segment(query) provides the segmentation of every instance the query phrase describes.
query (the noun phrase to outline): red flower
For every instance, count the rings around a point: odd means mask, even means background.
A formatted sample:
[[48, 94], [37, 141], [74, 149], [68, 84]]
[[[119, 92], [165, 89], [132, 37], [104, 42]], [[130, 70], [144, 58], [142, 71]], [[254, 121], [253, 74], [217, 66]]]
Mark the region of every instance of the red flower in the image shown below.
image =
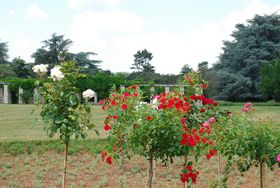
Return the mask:
[[120, 116], [116, 115], [113, 115], [112, 118], [114, 119], [116, 119]]
[[136, 86], [132, 85], [134, 86], [131, 86], [132, 89], [136, 89]]
[[186, 145], [187, 144], [187, 140], [186, 139], [182, 139], [180, 142], [181, 145]]
[[203, 108], [201, 108], [200, 113], [206, 112], [205, 111], [205, 109]]
[[182, 139], [187, 139], [188, 137], [189, 136], [185, 133], [182, 134]]
[[201, 84], [202, 88], [205, 89], [207, 88], [207, 84]]
[[103, 103], [102, 99], [101, 101], [98, 102], [98, 105], [102, 105]]
[[112, 158], [111, 157], [107, 157], [106, 160], [107, 165], [108, 164], [112, 164]]
[[207, 140], [206, 138], [202, 138], [201, 140], [204, 144], [205, 142], [206, 144]]
[[190, 98], [192, 100], [196, 100], [197, 98], [198, 97], [194, 94], [195, 95], [191, 95]]
[[102, 110], [105, 111], [106, 110], [106, 106], [102, 106]]
[[138, 93], [134, 93], [133, 96], [136, 97], [138, 96]]
[[137, 124], [133, 124], [133, 128], [134, 127], [140, 126]]
[[152, 118], [152, 116], [147, 116], [146, 119], [148, 121], [150, 121]]
[[215, 155], [216, 151], [217, 150], [211, 149], [213, 150], [209, 150], [209, 152], [211, 155]]
[[112, 106], [115, 106], [117, 104], [115, 100], [114, 99], [111, 103]]
[[123, 110], [127, 109], [127, 105], [126, 104], [122, 104], [121, 109]]
[[129, 95], [129, 93], [128, 92], [124, 92], [123, 96], [124, 94], [124, 97], [128, 97]]
[[108, 124], [105, 124], [104, 129], [105, 130], [107, 131], [112, 129], [111, 128]]
[[194, 146], [196, 145], [196, 142], [193, 137], [188, 137], [188, 141], [187, 139], [188, 143], [188, 145], [193, 147]]
[[190, 171], [192, 170], [192, 166], [186, 166], [186, 169]]
[[218, 106], [218, 104], [219, 103], [215, 102], [214, 101], [213, 106]]
[[209, 159], [213, 156], [211, 154], [207, 154], [206, 157], [208, 159]]
[[102, 151], [101, 154], [101, 158], [103, 162], [107, 154], [106, 151]]

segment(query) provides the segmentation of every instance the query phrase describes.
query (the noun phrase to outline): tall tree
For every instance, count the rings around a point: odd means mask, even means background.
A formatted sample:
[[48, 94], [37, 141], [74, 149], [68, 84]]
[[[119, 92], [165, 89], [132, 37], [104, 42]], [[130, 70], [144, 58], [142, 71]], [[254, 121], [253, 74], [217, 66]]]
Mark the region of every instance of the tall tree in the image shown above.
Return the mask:
[[260, 67], [266, 64], [277, 58], [280, 52], [280, 15], [276, 14], [261, 16], [257, 15], [246, 24], [237, 24], [236, 29], [232, 34], [233, 40], [224, 42], [223, 52], [219, 58], [219, 62], [214, 67], [217, 75], [217, 88], [219, 92], [219, 98], [226, 100], [262, 100], [264, 99], [258, 88], [260, 81]]
[[139, 51], [138, 50], [136, 54], [134, 54], [134, 63], [132, 65], [131, 69], [134, 69], [138, 71], [145, 72], [155, 72], [155, 70], [154, 66], [151, 65], [150, 61], [151, 61], [153, 57], [152, 53], [148, 52], [145, 48], [144, 50]]
[[274, 99], [279, 102], [280, 100], [280, 56], [279, 58], [275, 60], [270, 64], [268, 64], [262, 67], [261, 72], [261, 80], [260, 87], [263, 94], [269, 99]]
[[77, 65], [81, 68], [81, 72], [88, 74], [93, 74], [99, 71], [98, 64], [102, 62], [103, 61], [97, 60], [95, 60], [91, 58], [93, 55], [97, 55], [96, 53], [92, 52], [80, 52], [76, 54], [72, 53], [67, 53], [66, 56], [66, 60], [72, 60], [76, 61]]
[[8, 47], [7, 42], [1, 42], [1, 39], [0, 42], [0, 64], [4, 64], [8, 62], [8, 57], [9, 59], [8, 52]]
[[181, 69], [180, 74], [183, 75], [192, 71], [192, 68], [187, 64], [185, 64]]
[[50, 39], [42, 41], [43, 45], [43, 46], [34, 53], [33, 53], [31, 57], [35, 59], [35, 64], [48, 64], [51, 68], [54, 65], [59, 63], [59, 53], [62, 51], [67, 52], [72, 42], [70, 39], [64, 39], [64, 35], [58, 35], [55, 33], [53, 34], [52, 34]]
[[24, 78], [26, 78], [30, 76], [31, 69], [30, 68], [25, 61], [26, 60], [24, 60], [19, 57], [12, 59], [11, 65], [13, 70], [17, 75], [17, 77]]
[[206, 74], [208, 70], [208, 62], [206, 61], [202, 61], [204, 62], [199, 63], [197, 69], [198, 67], [197, 71], [201, 74], [203, 79], [206, 79]]

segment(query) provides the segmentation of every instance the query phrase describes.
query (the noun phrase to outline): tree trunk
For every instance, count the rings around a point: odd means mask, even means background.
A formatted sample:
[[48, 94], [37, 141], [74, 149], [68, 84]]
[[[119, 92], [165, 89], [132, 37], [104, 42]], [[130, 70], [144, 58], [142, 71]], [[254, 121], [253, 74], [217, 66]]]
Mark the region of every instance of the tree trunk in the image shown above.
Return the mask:
[[219, 150], [218, 152], [218, 174], [220, 177], [221, 173], [221, 155]]
[[[184, 162], [185, 166], [186, 168], [186, 166], [188, 162], [187, 154], [184, 158]], [[183, 184], [183, 188], [186, 188], [187, 184], [185, 181]]]
[[156, 161], [154, 157], [153, 158], [153, 178], [154, 182], [156, 178]]
[[62, 188], [65, 188], [66, 186], [66, 177], [67, 163], [68, 148], [69, 143], [67, 141], [65, 144], [64, 159], [64, 166], [63, 177]]
[[260, 187], [263, 188], [264, 186], [265, 180], [264, 182], [265, 176], [264, 172], [265, 170], [265, 164], [262, 162], [260, 162]]
[[147, 188], [152, 188], [153, 173], [153, 156], [151, 153], [149, 161], [148, 174]]

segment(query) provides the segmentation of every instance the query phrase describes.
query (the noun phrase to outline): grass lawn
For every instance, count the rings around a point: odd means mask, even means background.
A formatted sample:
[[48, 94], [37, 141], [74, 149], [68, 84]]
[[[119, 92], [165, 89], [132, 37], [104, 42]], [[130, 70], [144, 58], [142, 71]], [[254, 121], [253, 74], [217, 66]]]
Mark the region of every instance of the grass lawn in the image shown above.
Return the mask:
[[[45, 140], [50, 139], [43, 130], [43, 122], [39, 119], [40, 108], [34, 105], [28, 105], [4, 104], [0, 104], [0, 140], [4, 141], [15, 140]], [[93, 113], [92, 117], [93, 122], [95, 122], [97, 126], [97, 130], [101, 133], [100, 138], [104, 138], [106, 134], [102, 131], [103, 127], [103, 122], [105, 118], [105, 114], [104, 113], [99, 106], [93, 105], [92, 108], [92, 113]], [[89, 131], [89, 138], [97, 138], [96, 134], [93, 131]], [[30, 113], [34, 110], [33, 114]]]

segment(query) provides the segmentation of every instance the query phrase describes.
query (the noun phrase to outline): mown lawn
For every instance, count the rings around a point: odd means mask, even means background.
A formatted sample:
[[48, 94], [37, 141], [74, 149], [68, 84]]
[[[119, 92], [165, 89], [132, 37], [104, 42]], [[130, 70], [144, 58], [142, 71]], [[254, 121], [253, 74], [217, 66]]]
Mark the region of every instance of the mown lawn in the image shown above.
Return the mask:
[[[39, 116], [40, 108], [34, 105], [22, 105], [10, 104], [6, 105], [4, 104], [0, 104], [0, 140], [10, 141], [15, 140], [48, 140], [49, 138], [43, 130], [43, 124]], [[97, 130], [101, 133], [100, 138], [104, 138], [103, 123], [105, 117], [104, 113], [99, 106], [93, 105], [92, 108], [92, 114], [93, 112], [92, 118], [93, 122], [97, 125]], [[96, 134], [92, 131], [89, 131], [89, 138], [97, 138]]]

